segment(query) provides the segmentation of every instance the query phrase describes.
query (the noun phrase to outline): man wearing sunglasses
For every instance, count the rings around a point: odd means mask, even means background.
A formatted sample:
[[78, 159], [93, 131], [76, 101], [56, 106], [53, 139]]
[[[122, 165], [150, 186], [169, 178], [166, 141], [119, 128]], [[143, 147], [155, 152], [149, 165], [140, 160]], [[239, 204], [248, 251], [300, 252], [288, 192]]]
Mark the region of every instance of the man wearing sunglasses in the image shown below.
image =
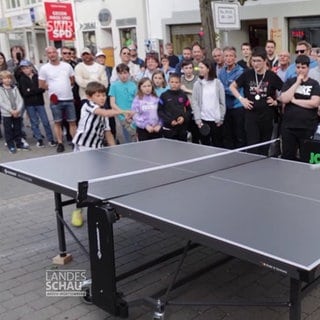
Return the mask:
[[70, 64], [72, 67], [74, 69], [77, 63], [73, 60], [72, 61], [72, 56], [71, 51], [68, 46], [63, 46], [61, 49], [61, 61], [63, 61]]
[[[122, 63], [128, 66], [129, 68], [130, 79], [137, 82], [142, 69], [141, 70], [140, 65], [136, 64], [131, 61], [131, 55], [130, 51], [128, 47], [122, 47], [120, 51], [120, 61], [119, 63]], [[110, 83], [114, 82], [118, 80], [119, 80], [118, 73], [116, 70], [116, 67], [114, 67], [111, 74]]]
[[[309, 56], [310, 60], [309, 70], [317, 66], [317, 60], [311, 57], [311, 48], [312, 50], [311, 44], [304, 40], [302, 40], [297, 43], [295, 53], [297, 56], [301, 55], [305, 55]], [[296, 71], [296, 63], [292, 63], [287, 70], [285, 78], [285, 80], [288, 80], [289, 79], [297, 76]]]

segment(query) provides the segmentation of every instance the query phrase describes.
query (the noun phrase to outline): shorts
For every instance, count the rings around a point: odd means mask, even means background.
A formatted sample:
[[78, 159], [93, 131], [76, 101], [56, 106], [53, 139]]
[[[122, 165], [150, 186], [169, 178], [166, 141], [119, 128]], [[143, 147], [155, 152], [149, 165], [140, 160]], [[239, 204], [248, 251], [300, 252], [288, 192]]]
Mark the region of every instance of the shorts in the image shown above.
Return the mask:
[[75, 107], [73, 101], [74, 100], [67, 100], [65, 101], [60, 101], [59, 100], [57, 104], [50, 104], [50, 106], [52, 113], [54, 122], [61, 122], [65, 117], [68, 122], [76, 122], [76, 116]]

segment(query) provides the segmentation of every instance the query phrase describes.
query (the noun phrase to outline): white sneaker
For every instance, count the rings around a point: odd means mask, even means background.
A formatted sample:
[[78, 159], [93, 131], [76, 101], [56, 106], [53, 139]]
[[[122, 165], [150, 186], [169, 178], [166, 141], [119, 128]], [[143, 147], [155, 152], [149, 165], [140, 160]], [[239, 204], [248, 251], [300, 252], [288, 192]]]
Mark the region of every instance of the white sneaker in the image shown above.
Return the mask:
[[40, 148], [44, 147], [44, 144], [42, 139], [39, 139], [36, 144], [36, 146]]
[[21, 138], [21, 142], [23, 143], [24, 148], [29, 148], [30, 146], [24, 138]]

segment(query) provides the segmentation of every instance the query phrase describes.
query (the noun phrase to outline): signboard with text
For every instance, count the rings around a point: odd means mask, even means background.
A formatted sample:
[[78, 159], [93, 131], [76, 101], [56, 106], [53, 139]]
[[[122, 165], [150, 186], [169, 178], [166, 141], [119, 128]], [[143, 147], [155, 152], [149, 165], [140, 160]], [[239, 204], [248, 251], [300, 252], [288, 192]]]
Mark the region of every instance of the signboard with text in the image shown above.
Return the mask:
[[75, 30], [73, 14], [72, 7], [71, 3], [62, 3], [58, 2], [54, 3], [50, 2], [44, 2], [46, 17], [47, 23], [47, 27], [48, 39], [54, 41], [60, 41], [64, 40], [67, 41], [71, 41], [75, 39]]
[[240, 30], [239, 4], [237, 3], [213, 2], [215, 3], [212, 3], [213, 8], [214, 20], [214, 24], [216, 29], [227, 30]]

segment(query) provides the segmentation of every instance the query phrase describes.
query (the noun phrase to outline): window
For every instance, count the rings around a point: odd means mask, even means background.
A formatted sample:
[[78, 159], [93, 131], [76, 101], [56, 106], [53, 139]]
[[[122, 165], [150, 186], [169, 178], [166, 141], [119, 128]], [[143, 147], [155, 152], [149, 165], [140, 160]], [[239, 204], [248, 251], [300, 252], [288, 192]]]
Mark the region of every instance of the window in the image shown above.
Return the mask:
[[6, 0], [6, 8], [9, 9], [13, 9], [20, 8], [21, 6], [21, 1], [19, 0]]
[[95, 31], [91, 30], [93, 31], [85, 31], [83, 32], [84, 46], [90, 49], [91, 53], [95, 55], [97, 52], [96, 40], [96, 36]]
[[136, 44], [137, 43], [136, 38], [136, 28], [127, 28], [125, 29], [119, 29], [120, 33], [121, 48], [122, 47], [128, 47], [132, 44]]
[[42, 3], [42, 0], [23, 0], [25, 1], [25, 5], [28, 6], [35, 4]]

